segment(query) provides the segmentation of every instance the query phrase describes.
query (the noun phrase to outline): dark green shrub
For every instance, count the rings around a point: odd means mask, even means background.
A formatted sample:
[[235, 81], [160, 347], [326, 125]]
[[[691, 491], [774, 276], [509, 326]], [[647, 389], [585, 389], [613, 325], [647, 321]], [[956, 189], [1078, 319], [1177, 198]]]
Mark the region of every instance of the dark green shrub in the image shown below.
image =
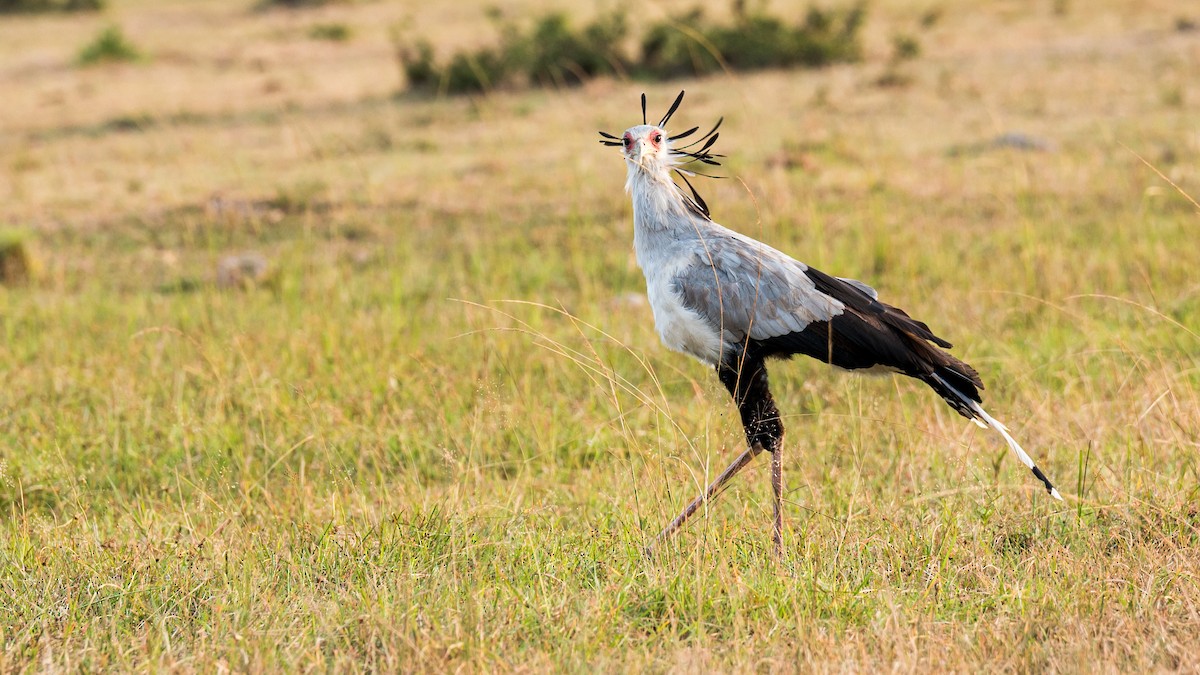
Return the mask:
[[420, 41], [410, 44], [403, 42], [399, 35], [393, 30], [392, 39], [397, 60], [400, 64], [409, 88], [418, 89], [427, 89], [435, 87], [439, 78], [439, 70], [434, 60], [434, 53], [432, 45], [427, 41]]
[[0, 285], [15, 285], [29, 281], [37, 276], [41, 268], [40, 262], [33, 250], [30, 235], [27, 231], [8, 229], [0, 229]]
[[500, 26], [501, 37], [498, 46], [454, 53], [444, 65], [436, 62], [432, 45], [422, 39], [408, 44], [399, 35], [393, 34], [397, 57], [411, 89], [447, 93], [466, 93], [486, 91], [496, 87], [522, 85], [557, 86], [577, 84], [598, 75], [623, 73], [627, 63], [618, 48], [626, 33], [625, 16], [620, 11], [599, 17], [579, 30], [573, 28], [565, 15], [557, 13], [545, 15], [526, 33], [510, 23]]
[[661, 79], [691, 74], [711, 72], [719, 67], [717, 56], [719, 52], [706, 37], [703, 10], [697, 7], [685, 13], [652, 25], [642, 40], [640, 58], [637, 62], [637, 70], [639, 74]]
[[343, 42], [349, 40], [351, 36], [351, 29], [346, 25], [342, 23], [319, 23], [310, 27], [307, 32], [308, 37], [312, 39], [339, 42]]
[[861, 55], [859, 32], [865, 13], [863, 4], [841, 11], [810, 8], [801, 24], [791, 26], [762, 9], [747, 11], [739, 5], [732, 24], [717, 24], [707, 19], [699, 7], [652, 26], [643, 39], [636, 70], [639, 74], [658, 79], [688, 74], [703, 75], [724, 67], [739, 70], [802, 66], [815, 67], [837, 62], [857, 60]]
[[141, 53], [124, 35], [120, 28], [114, 24], [103, 30], [88, 44], [82, 48], [77, 57], [77, 64], [84, 66], [106, 63], [129, 62], [141, 59]]
[[396, 54], [406, 78], [408, 89], [442, 93], [471, 93], [487, 91], [505, 81], [508, 73], [508, 60], [496, 49], [480, 49], [473, 52], [459, 52], [453, 55], [447, 64], [438, 64], [435, 60], [433, 46], [427, 41], [421, 40], [411, 44], [404, 43], [394, 36]]
[[914, 37], [910, 35], [898, 34], [893, 36], [892, 41], [893, 50], [892, 61], [897, 62], [914, 59], [920, 55], [920, 42]]
[[619, 11], [600, 17], [577, 32], [573, 30], [566, 16], [558, 13], [549, 14], [541, 19], [528, 36], [521, 36], [513, 30], [506, 50], [516, 69], [524, 72], [531, 82], [544, 86], [557, 86], [580, 83], [598, 75], [623, 73], [627, 64], [617, 49], [627, 33], [625, 15]]
[[97, 11], [104, 8], [104, 0], [0, 0], [0, 14], [13, 13], [64, 12], [87, 11]]
[[461, 93], [479, 91], [486, 91], [505, 83], [510, 68], [509, 61], [501, 51], [484, 48], [471, 53], [460, 52], [455, 55], [441, 73], [438, 84], [439, 89], [452, 93]]
[[[662, 22], [651, 24], [642, 37], [637, 58], [629, 59], [622, 47], [629, 33], [625, 12], [616, 11], [603, 15], [577, 30], [563, 13], [546, 14], [525, 32], [512, 24], [501, 24], [498, 46], [456, 53], [441, 64], [435, 59], [433, 46], [424, 40], [408, 42], [394, 34], [397, 57], [410, 89], [451, 93], [480, 92], [503, 86], [570, 86], [601, 75], [631, 75], [655, 79], [707, 74], [722, 68], [741, 70], [803, 66], [814, 67], [836, 62], [857, 60], [861, 55], [859, 32], [866, 11], [861, 4], [841, 11], [810, 8], [802, 21], [793, 26], [759, 8], [748, 12], [742, 3], [735, 2], [733, 22], [721, 23], [708, 20], [700, 6]], [[498, 11], [491, 18], [501, 21]]]
[[325, 6], [335, 4], [345, 4], [350, 0], [260, 0], [256, 7], [260, 9], [280, 8], [287, 9], [294, 9]]

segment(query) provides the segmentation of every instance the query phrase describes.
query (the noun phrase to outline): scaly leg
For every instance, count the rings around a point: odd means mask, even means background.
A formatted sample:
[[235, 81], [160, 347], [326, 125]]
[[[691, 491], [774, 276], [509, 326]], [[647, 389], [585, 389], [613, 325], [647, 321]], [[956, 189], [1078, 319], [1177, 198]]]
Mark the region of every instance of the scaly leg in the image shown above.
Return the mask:
[[705, 503], [715, 498], [719, 493], [722, 487], [726, 483], [760, 453], [764, 450], [760, 444], [756, 444], [744, 452], [729, 465], [709, 486], [704, 493], [691, 502], [656, 538], [652, 543], [643, 549], [643, 555], [647, 557], [652, 554], [654, 546], [668, 538], [683, 526], [690, 517]]
[[738, 359], [718, 369], [719, 376], [738, 404], [748, 442], [751, 447], [757, 445], [772, 453], [771, 478], [773, 505], [773, 546], [776, 557], [782, 554], [782, 502], [783, 490], [781, 453], [784, 430], [777, 407], [769, 390], [765, 360], [750, 353], [737, 354]]
[[774, 501], [774, 526], [773, 539], [775, 555], [780, 558], [782, 554], [782, 503], [783, 495], [782, 476], [781, 443], [772, 452], [772, 486]]
[[649, 556], [654, 546], [678, 531], [701, 506], [715, 497], [726, 483], [755, 457], [764, 450], [772, 452], [772, 483], [774, 499], [774, 548], [777, 555], [782, 551], [782, 468], [780, 453], [784, 429], [777, 409], [768, 388], [766, 368], [762, 358], [739, 351], [717, 367], [718, 375], [735, 400], [742, 420], [749, 448], [730, 464], [704, 492], [686, 507], [681, 514], [664, 529], [653, 542], [644, 549], [644, 554]]

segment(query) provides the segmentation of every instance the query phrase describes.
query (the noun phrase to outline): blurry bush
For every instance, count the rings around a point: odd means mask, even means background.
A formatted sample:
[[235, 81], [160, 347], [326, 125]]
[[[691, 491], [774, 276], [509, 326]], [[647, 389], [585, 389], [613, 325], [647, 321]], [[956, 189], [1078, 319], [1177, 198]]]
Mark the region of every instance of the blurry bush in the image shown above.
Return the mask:
[[743, 2], [734, 1], [733, 19], [724, 23], [708, 19], [700, 6], [650, 26], [637, 42], [636, 57], [630, 58], [623, 46], [630, 37], [625, 12], [618, 10], [600, 16], [577, 29], [563, 13], [546, 14], [525, 31], [510, 22], [499, 25], [501, 37], [497, 46], [457, 52], [439, 64], [433, 46], [424, 39], [408, 41], [397, 31], [392, 32], [396, 55], [410, 89], [445, 94], [484, 92], [497, 87], [576, 85], [600, 75], [632, 76], [653, 79], [665, 79], [685, 75], [702, 75], [724, 68], [739, 70], [804, 66], [813, 67], [861, 58], [860, 29], [866, 12], [860, 3], [844, 10], [809, 9], [802, 21], [793, 26], [761, 9], [747, 10]]
[[19, 13], [91, 11], [103, 10], [105, 4], [104, 0], [0, 0], [0, 14], [9, 13]]
[[885, 69], [875, 81], [875, 85], [886, 88], [895, 88], [906, 87], [912, 84], [914, 78], [906, 70], [903, 64], [920, 56], [921, 50], [920, 42], [916, 37], [906, 34], [895, 34], [892, 38], [892, 52]]
[[624, 12], [616, 11], [599, 17], [577, 31], [563, 13], [546, 14], [526, 33], [511, 23], [500, 26], [501, 38], [498, 47], [456, 52], [446, 64], [435, 63], [433, 46], [426, 39], [408, 43], [398, 34], [393, 34], [397, 57], [411, 89], [449, 93], [462, 93], [486, 91], [498, 86], [520, 85], [559, 86], [578, 84], [601, 74], [625, 74], [627, 64], [619, 49], [627, 31]]
[[113, 63], [137, 61], [142, 58], [141, 52], [126, 38], [120, 28], [115, 25], [110, 25], [99, 33], [93, 40], [82, 48], [77, 57], [77, 63], [82, 66], [87, 66], [105, 63]]
[[510, 54], [517, 69], [523, 71], [531, 83], [543, 86], [559, 86], [582, 82], [601, 74], [624, 74], [627, 64], [619, 52], [619, 47], [628, 32], [623, 12], [615, 11], [607, 15], [600, 16], [577, 32], [573, 30], [565, 16], [561, 14], [549, 14], [542, 18], [528, 36], [516, 36], [510, 42]]
[[736, 70], [794, 67], [818, 67], [837, 62], [854, 61], [861, 58], [860, 30], [865, 14], [865, 7], [861, 3], [845, 10], [824, 10], [811, 6], [803, 21], [796, 25], [789, 25], [761, 8], [747, 11], [743, 3], [735, 2], [733, 22], [726, 24], [717, 23], [706, 18], [700, 6], [651, 26], [641, 43], [641, 56], [637, 65], [637, 74], [657, 79], [686, 75], [703, 75], [725, 68]]
[[33, 250], [31, 239], [28, 233], [20, 230], [0, 229], [0, 285], [13, 285], [27, 282], [37, 277], [41, 269], [40, 261]]
[[916, 37], [906, 34], [895, 34], [892, 39], [892, 44], [893, 50], [891, 58], [893, 62], [900, 62], [914, 59], [920, 56], [921, 50], [921, 46], [919, 41]]
[[351, 0], [260, 0], [256, 7], [260, 9], [280, 8], [291, 9], [317, 7], [336, 4], [345, 4]]
[[336, 42], [344, 42], [349, 40], [351, 36], [351, 29], [346, 24], [340, 23], [318, 23], [310, 27], [307, 32], [308, 37], [312, 39]]

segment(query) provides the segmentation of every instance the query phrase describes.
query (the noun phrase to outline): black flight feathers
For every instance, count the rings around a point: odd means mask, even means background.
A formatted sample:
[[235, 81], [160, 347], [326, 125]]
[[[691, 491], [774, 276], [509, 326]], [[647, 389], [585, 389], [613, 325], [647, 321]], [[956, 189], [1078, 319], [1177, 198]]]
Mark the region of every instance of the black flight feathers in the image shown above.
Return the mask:
[[882, 302], [849, 283], [810, 267], [805, 270], [816, 291], [839, 300], [845, 307], [844, 312], [826, 321], [813, 322], [800, 331], [755, 342], [752, 347], [762, 355], [787, 358], [795, 354], [803, 354], [845, 369], [866, 369], [881, 366], [924, 381], [942, 396], [958, 412], [966, 418], [976, 418], [969, 401], [979, 402], [983, 384], [978, 374], [972, 367], [939, 348], [951, 348], [950, 343], [935, 335], [924, 322], [912, 318], [902, 310]]
[[[712, 128], [687, 145], [671, 149], [671, 154], [680, 158], [687, 158], [682, 165], [673, 169], [683, 180], [691, 194], [684, 193], [683, 188], [677, 185], [683, 195], [688, 206], [697, 214], [707, 219], [711, 219], [709, 207], [688, 179], [689, 176], [720, 177], [684, 168], [688, 163], [699, 162], [707, 165], [720, 166], [719, 158], [724, 156], [710, 152], [719, 137], [718, 129], [723, 121], [722, 116]], [[663, 129], [678, 109], [686, 92], [681, 90], [677, 97], [656, 126]], [[606, 146], [622, 146], [625, 141], [614, 135], [600, 131], [601, 138], [600, 143]], [[669, 137], [669, 141], [674, 142], [691, 136], [700, 129], [696, 126], [678, 134]], [[644, 92], [641, 97], [643, 124], [647, 124], [647, 100]], [[699, 144], [699, 149], [689, 150]]]

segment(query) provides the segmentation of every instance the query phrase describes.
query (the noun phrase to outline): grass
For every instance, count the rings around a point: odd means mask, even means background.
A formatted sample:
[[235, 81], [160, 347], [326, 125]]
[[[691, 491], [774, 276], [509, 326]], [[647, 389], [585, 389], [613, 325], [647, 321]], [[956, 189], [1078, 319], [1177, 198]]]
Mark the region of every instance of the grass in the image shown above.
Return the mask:
[[[37, 241], [42, 273], [0, 293], [0, 670], [789, 670], [1190, 671], [1200, 642], [1200, 479], [1200, 298], [1196, 208], [1163, 178], [1197, 197], [1196, 96], [1164, 102], [1162, 89], [1200, 75], [1171, 19], [1190, 9], [1181, 1], [1151, 13], [1106, 0], [1056, 15], [1033, 1], [943, 10], [905, 66], [906, 88], [873, 85], [893, 55], [892, 36], [916, 26], [925, 8], [894, 0], [872, 3], [862, 63], [803, 73], [781, 71], [646, 85], [653, 116], [686, 86], [680, 127], [726, 118], [719, 145], [733, 179], [701, 185], [716, 218], [832, 273], [864, 279], [950, 340], [986, 379], [986, 401], [1069, 495], [1066, 506], [1051, 503], [998, 439], [970, 425], [912, 382], [843, 376], [810, 362], [779, 364], [771, 372], [787, 420], [785, 557], [771, 560], [767, 462], [754, 466], [658, 560], [642, 561], [637, 551], [741, 447], [737, 418], [712, 372], [659, 346], [632, 253], [623, 166], [593, 133], [640, 123], [639, 85], [603, 79], [570, 91], [509, 93], [477, 100], [393, 99], [388, 26], [403, 18], [394, 3], [356, 3], [323, 8], [320, 20], [364, 27], [346, 44], [309, 40], [287, 12], [246, 13], [243, 1], [114, 7], [122, 26], [159, 25], [143, 39], [156, 58], [131, 78], [120, 69], [70, 69], [74, 48], [96, 29], [87, 17], [15, 18], [0, 25], [0, 157], [0, 221]], [[272, 261], [272, 284], [235, 290], [211, 284], [222, 257], [251, 250]], [[415, 18], [436, 45], [468, 43], [482, 12], [431, 7]], [[1051, 141], [1052, 152], [996, 148], [961, 154], [1009, 131]]]

